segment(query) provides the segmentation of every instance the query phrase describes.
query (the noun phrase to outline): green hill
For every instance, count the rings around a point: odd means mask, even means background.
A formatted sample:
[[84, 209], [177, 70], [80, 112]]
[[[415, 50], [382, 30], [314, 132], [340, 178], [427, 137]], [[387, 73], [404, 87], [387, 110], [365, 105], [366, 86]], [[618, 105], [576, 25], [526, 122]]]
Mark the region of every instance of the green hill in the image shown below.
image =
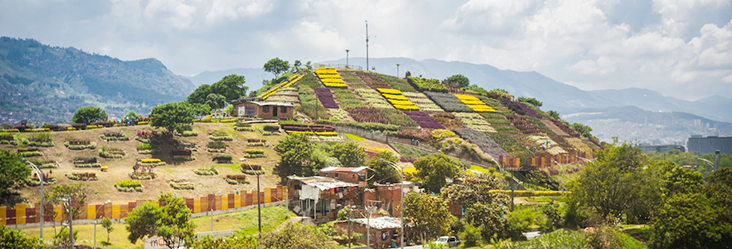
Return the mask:
[[78, 107], [91, 104], [103, 107], [112, 115], [121, 116], [126, 111], [132, 110], [146, 112], [157, 103], [165, 103], [184, 99], [195, 87], [188, 79], [173, 74], [157, 59], [145, 59], [133, 61], [123, 61], [112, 57], [88, 53], [72, 47], [66, 48], [48, 46], [32, 39], [21, 39], [0, 37], [0, 87], [4, 93], [0, 100], [0, 122], [4, 123], [15, 122], [25, 119], [37, 122], [57, 122], [61, 120], [69, 120], [70, 115]]

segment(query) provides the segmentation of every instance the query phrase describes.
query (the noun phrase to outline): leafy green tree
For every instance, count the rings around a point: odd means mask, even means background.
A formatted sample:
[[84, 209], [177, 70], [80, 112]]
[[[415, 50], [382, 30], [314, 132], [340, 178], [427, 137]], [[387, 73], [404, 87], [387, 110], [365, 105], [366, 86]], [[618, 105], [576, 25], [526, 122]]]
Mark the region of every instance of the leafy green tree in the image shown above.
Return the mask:
[[[274, 150], [280, 154], [280, 160], [274, 170], [277, 175], [284, 179], [285, 178], [294, 174], [300, 176], [305, 176], [304, 173], [309, 171], [304, 168], [311, 164], [311, 154], [313, 150], [313, 145], [310, 141], [308, 136], [304, 134], [289, 134], [281, 139], [278, 144], [274, 146]], [[311, 170], [308, 176], [313, 174]]]
[[550, 116], [555, 119], [560, 120], [560, 114], [556, 111], [554, 110], [550, 110], [546, 113]]
[[191, 103], [195, 103], [202, 104], [206, 103], [207, 97], [208, 95], [212, 93], [212, 88], [210, 84], [202, 84], [194, 90], [194, 92], [190, 94], [187, 98], [187, 102]]
[[213, 109], [219, 109], [223, 108], [226, 104], [226, 97], [220, 94], [214, 93], [212, 93], [207, 96], [205, 104], [212, 108]]
[[196, 225], [190, 218], [191, 211], [186, 206], [184, 200], [169, 193], [160, 196], [157, 201], [163, 206], [161, 207], [152, 202], [146, 202], [141, 206], [134, 209], [125, 220], [127, 224], [126, 229], [129, 233], [128, 240], [133, 243], [140, 239], [152, 236], [160, 236], [165, 242], [168, 247], [172, 249], [192, 241]]
[[209, 105], [205, 104], [201, 104], [193, 103], [191, 106], [194, 112], [194, 115], [199, 116], [206, 116], [210, 114], [211, 114], [211, 108]]
[[462, 89], [469, 92], [472, 92], [482, 96], [488, 96], [488, 91], [481, 87], [476, 85], [471, 85]]
[[432, 237], [439, 236], [447, 233], [449, 229], [451, 216], [446, 203], [441, 197], [431, 195], [424, 193], [410, 192], [406, 194], [404, 201], [404, 217], [408, 223], [414, 224], [409, 228], [413, 231], [420, 234], [422, 238], [422, 241], [427, 241]]
[[603, 151], [598, 152], [598, 157], [595, 161], [588, 163], [585, 169], [579, 173], [579, 177], [570, 184], [572, 190], [571, 197], [600, 216], [605, 222], [625, 214], [631, 219], [650, 216], [649, 210], [660, 205], [661, 186], [665, 169], [664, 165], [649, 163], [641, 150], [628, 143], [624, 142], [619, 145], [617, 143]]
[[13, 190], [18, 190], [22, 188], [25, 181], [31, 174], [31, 168], [21, 161], [21, 157], [19, 155], [8, 150], [0, 150], [0, 195], [4, 203], [7, 205], [12, 204], [7, 202], [15, 191]]
[[103, 217], [101, 223], [102, 227], [107, 230], [108, 235], [107, 242], [108, 244], [110, 240], [110, 238], [109, 237], [111, 232], [114, 231], [113, 223], [112, 222], [109, 218], [105, 217]]
[[591, 138], [593, 137], [590, 132], [593, 130], [591, 127], [584, 125], [580, 123], [574, 123], [569, 126], [574, 130], [574, 131], [578, 133], [582, 136], [586, 138]]
[[293, 64], [292, 71], [295, 72], [299, 71], [301, 66], [302, 66], [302, 64], [300, 60], [295, 60]]
[[129, 117], [135, 117], [136, 119], [137, 115], [135, 111], [131, 111], [127, 113], [123, 118], [123, 119]]
[[189, 242], [189, 248], [217, 249], [259, 249], [259, 243], [254, 237], [240, 236], [214, 237], [210, 235], [203, 235], [205, 236], [200, 236], [196, 239]]
[[469, 79], [465, 76], [461, 74], [457, 74], [449, 77], [444, 80], [445, 85], [460, 87], [467, 87], [471, 84], [470, 83]]
[[190, 103], [183, 101], [185, 102], [173, 102], [154, 106], [149, 116], [151, 126], [160, 128], [164, 128], [170, 132], [176, 131], [181, 132], [182, 125], [194, 123], [193, 122], [195, 111], [194, 107]]
[[27, 235], [18, 230], [14, 229], [7, 228], [6, 226], [0, 226], [0, 235], [2, 235], [0, 238], [0, 248], [17, 248], [38, 249], [45, 248], [38, 239]]
[[72, 122], [77, 123], [86, 123], [88, 124], [99, 121], [104, 121], [108, 119], [108, 113], [101, 108], [93, 106], [88, 106], [86, 107], [82, 107], [76, 110], [72, 118]]
[[[58, 199], [66, 199], [70, 200], [74, 204], [71, 209], [74, 219], [80, 217], [86, 204], [86, 199], [89, 192], [86, 184], [79, 183], [79, 184], [54, 185], [50, 191], [46, 190], [44, 198], [47, 201], [52, 204], [58, 205], [62, 205], [62, 201]], [[47, 208], [44, 209], [47, 215], [50, 212], [54, 212], [52, 208]]]
[[366, 166], [374, 170], [374, 176], [371, 178], [373, 182], [384, 183], [396, 183], [401, 182], [401, 177], [400, 172], [395, 169], [387, 163], [379, 159], [382, 159], [391, 163], [395, 163], [399, 160], [393, 153], [386, 151], [382, 152], [379, 152], [376, 157], [372, 158], [366, 162]]
[[[249, 88], [244, 84], [246, 83], [245, 76], [241, 75], [232, 74], [226, 76], [211, 86], [211, 93], [219, 94], [225, 97], [227, 102], [231, 102], [235, 101], [241, 97], [245, 96]], [[208, 97], [208, 95], [205, 96]]]
[[313, 65], [312, 65], [311, 61], [307, 61], [305, 65], [305, 66], [307, 69], [307, 70], [311, 71], [313, 69]]
[[470, 223], [466, 223], [464, 227], [464, 232], [460, 232], [459, 235], [462, 240], [462, 246], [467, 247], [472, 247], [479, 246], [482, 240], [482, 230], [480, 226], [474, 226]]
[[440, 191], [447, 183], [446, 178], [453, 178], [458, 174], [460, 170], [458, 162], [444, 155], [444, 153], [437, 153], [420, 158], [414, 163], [415, 167], [418, 171], [418, 176], [424, 179], [423, 186], [425, 189], [434, 193], [440, 193]]
[[[481, 228], [483, 239], [488, 240], [495, 234], [503, 234], [503, 230], [505, 222], [503, 214], [507, 213], [507, 207], [502, 203], [508, 203], [509, 199], [504, 192], [495, 192], [491, 193], [490, 190], [501, 188], [500, 180], [496, 175], [479, 173], [474, 175], [466, 174], [461, 175], [463, 182], [459, 184], [455, 184], [445, 187], [443, 194], [447, 199], [451, 203], [459, 204], [465, 211], [464, 222], [472, 224]], [[492, 217], [484, 217], [488, 215]]]
[[666, 178], [664, 186], [664, 194], [669, 197], [673, 195], [679, 193], [688, 193], [696, 191], [704, 184], [704, 180], [702, 174], [693, 170], [681, 168], [682, 167], [674, 167], [666, 174]]
[[263, 67], [266, 72], [274, 73], [275, 77], [276, 77], [280, 75], [280, 74], [288, 71], [290, 67], [288, 61], [281, 59], [277, 57], [272, 59], [265, 63]]
[[345, 167], [357, 167], [363, 165], [365, 157], [367, 156], [363, 148], [359, 147], [358, 144], [352, 141], [347, 142], [338, 143], [332, 146], [331, 152], [331, 156], [337, 158], [341, 163]]
[[515, 99], [514, 98], [514, 96], [512, 95], [507, 91], [503, 89], [498, 88], [488, 91], [488, 92], [487, 96], [491, 98], [497, 99], [504, 98], [511, 100]]
[[537, 107], [541, 107], [543, 104], [542, 102], [537, 100], [538, 99], [526, 97], [518, 97], [517, 99], [519, 102], [528, 103], [533, 105]]

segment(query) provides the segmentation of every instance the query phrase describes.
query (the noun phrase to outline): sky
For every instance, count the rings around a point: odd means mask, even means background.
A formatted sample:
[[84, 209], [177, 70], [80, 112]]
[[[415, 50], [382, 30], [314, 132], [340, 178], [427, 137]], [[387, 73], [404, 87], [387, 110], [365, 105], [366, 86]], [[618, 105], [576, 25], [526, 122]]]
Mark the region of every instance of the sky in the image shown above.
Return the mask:
[[369, 58], [405, 57], [418, 60], [433, 59], [491, 65], [501, 69], [538, 72], [556, 80], [587, 90], [607, 89], [646, 88], [681, 99], [694, 100], [717, 94], [732, 94], [732, 0], [616, 0], [604, 1], [582, 0], [511, 1], [447, 0], [301, 0], [295, 1], [273, 0], [94, 0], [0, 0], [0, 36], [31, 38], [52, 46], [73, 47], [126, 60], [157, 58], [176, 74], [190, 76], [203, 72], [236, 68], [260, 68], [270, 58], [318, 62], [345, 58], [347, 48], [351, 58], [366, 56], [366, 20], [370, 36]]

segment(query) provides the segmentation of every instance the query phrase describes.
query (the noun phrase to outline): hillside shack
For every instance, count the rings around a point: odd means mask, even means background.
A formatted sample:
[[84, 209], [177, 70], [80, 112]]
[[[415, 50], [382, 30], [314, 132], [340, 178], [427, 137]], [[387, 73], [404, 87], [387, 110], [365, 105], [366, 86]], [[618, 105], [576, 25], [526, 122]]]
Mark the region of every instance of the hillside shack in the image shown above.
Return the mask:
[[294, 119], [294, 103], [264, 102], [255, 101], [257, 98], [245, 99], [240, 100], [234, 104], [231, 115], [237, 117], [252, 117], [265, 118], [288, 119]]

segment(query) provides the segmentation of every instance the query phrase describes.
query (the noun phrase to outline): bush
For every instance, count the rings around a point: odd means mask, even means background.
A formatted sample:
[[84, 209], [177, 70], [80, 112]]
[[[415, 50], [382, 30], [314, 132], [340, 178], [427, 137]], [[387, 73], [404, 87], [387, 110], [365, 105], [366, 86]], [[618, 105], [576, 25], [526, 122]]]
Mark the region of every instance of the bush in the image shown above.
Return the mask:
[[213, 169], [194, 169], [194, 173], [198, 175], [218, 175], [219, 173], [217, 170], [212, 168]]
[[121, 180], [123, 181], [119, 181], [115, 182], [115, 187], [120, 191], [127, 192], [131, 192], [135, 191], [142, 192], [143, 188], [142, 183], [138, 180]]
[[85, 144], [80, 141], [66, 141], [63, 145], [72, 150], [94, 149], [96, 148], [96, 143], [94, 142], [90, 142], [86, 141], [87, 143]]
[[193, 190], [195, 189], [195, 185], [193, 183], [187, 182], [183, 183], [183, 182], [170, 181], [169, 184], [173, 189], [180, 190]]
[[275, 125], [265, 125], [263, 128], [263, 130], [268, 131], [279, 131], [280, 127]]

